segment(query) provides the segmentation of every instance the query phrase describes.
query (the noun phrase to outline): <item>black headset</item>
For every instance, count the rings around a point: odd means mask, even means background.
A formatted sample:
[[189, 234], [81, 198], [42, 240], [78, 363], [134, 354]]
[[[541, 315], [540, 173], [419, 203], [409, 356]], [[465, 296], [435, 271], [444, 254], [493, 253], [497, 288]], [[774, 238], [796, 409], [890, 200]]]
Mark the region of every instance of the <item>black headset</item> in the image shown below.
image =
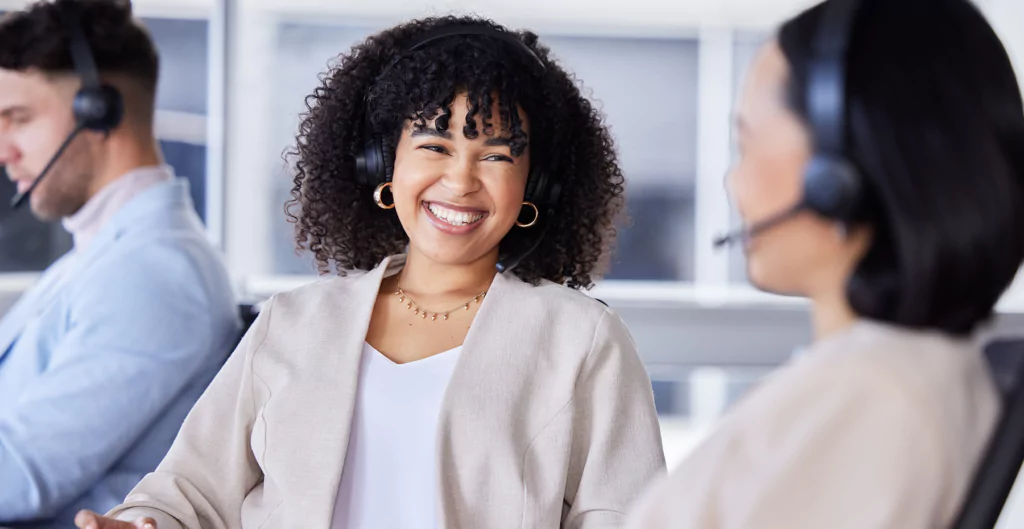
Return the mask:
[[76, 0], [57, 0], [54, 4], [58, 10], [64, 29], [68, 33], [70, 53], [74, 69], [81, 81], [81, 87], [74, 97], [72, 109], [76, 124], [74, 128], [28, 190], [12, 198], [12, 207], [17, 208], [26, 202], [31, 193], [49, 172], [76, 136], [84, 130], [99, 132], [107, 134], [121, 123], [124, 112], [123, 97], [117, 89], [110, 85], [101, 83], [99, 70], [81, 24], [81, 15]]
[[[512, 269], [539, 245], [555, 214], [561, 191], [561, 182], [549, 176], [534, 159], [531, 164], [524, 199], [537, 206], [541, 225], [538, 236], [534, 237], [525, 245], [499, 257], [498, 269], [502, 272]], [[431, 29], [419, 35], [383, 68], [377, 79], [381, 78], [409, 53], [453, 36], [476, 36], [508, 45], [541, 71], [546, 71], [545, 64], [539, 56], [515, 35], [481, 24], [457, 24]], [[364, 115], [364, 149], [356, 158], [356, 174], [360, 183], [371, 188], [392, 180], [394, 167], [395, 151], [384, 136], [373, 130], [368, 107]]]
[[823, 5], [822, 19], [815, 37], [805, 93], [805, 105], [814, 141], [814, 154], [804, 169], [803, 196], [798, 204], [764, 220], [719, 238], [714, 243], [716, 247], [739, 242], [777, 225], [803, 211], [810, 210], [823, 217], [843, 222], [855, 220], [862, 212], [865, 198], [863, 178], [857, 167], [846, 157], [846, 61], [853, 28], [862, 0], [830, 0]]

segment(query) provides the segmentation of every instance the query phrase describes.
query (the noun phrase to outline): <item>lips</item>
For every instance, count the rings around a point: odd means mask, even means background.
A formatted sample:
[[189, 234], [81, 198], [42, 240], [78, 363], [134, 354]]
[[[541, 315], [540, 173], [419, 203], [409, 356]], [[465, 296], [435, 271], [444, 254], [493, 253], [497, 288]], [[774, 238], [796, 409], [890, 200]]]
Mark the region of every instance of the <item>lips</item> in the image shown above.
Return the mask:
[[443, 205], [436, 203], [427, 202], [426, 205], [429, 211], [435, 215], [438, 219], [454, 226], [463, 226], [475, 223], [481, 220], [486, 216], [486, 212], [482, 211], [466, 210], [455, 209], [450, 206]]
[[446, 233], [457, 235], [469, 233], [481, 225], [481, 221], [488, 216], [489, 211], [451, 205], [445, 203], [424, 201], [423, 208], [433, 226]]
[[6, 173], [7, 178], [16, 185], [18, 193], [22, 193], [30, 187], [32, 183], [32, 179], [22, 177], [15, 174], [7, 167], [2, 167], [0, 170], [0, 175], [4, 175]]

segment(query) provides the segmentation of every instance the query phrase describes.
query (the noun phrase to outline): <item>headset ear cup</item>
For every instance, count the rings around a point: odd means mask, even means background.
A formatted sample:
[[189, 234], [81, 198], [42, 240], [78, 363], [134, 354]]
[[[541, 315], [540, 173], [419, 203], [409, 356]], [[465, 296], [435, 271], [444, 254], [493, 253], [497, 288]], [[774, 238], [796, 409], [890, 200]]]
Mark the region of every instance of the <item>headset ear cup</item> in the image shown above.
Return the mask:
[[379, 136], [373, 135], [368, 137], [364, 145], [362, 154], [356, 157], [356, 166], [357, 178], [362, 185], [374, 187], [385, 181], [383, 155]]
[[558, 180], [545, 175], [544, 180], [546, 188], [545, 191], [548, 210], [549, 208], [549, 217], [553, 217], [558, 207], [562, 188], [562, 182]]
[[532, 169], [529, 174], [524, 193], [524, 200], [535, 203], [541, 202], [537, 192], [542, 184], [543, 183], [539, 181], [542, 180], [543, 176], [539, 170]]
[[807, 208], [826, 218], [841, 221], [850, 221], [855, 219], [862, 207], [863, 199], [863, 187], [861, 175], [855, 166], [846, 159], [818, 154], [813, 157], [806, 166], [804, 177], [804, 203]]
[[83, 88], [76, 95], [73, 101], [73, 112], [77, 122], [83, 124], [86, 129], [106, 133], [117, 127], [123, 119], [124, 110], [123, 99], [119, 91], [110, 85], [103, 85], [98, 88]]
[[391, 146], [391, 142], [383, 137], [379, 137], [378, 143], [382, 170], [380, 176], [383, 182], [391, 182], [393, 178], [395, 161], [396, 155], [395, 148]]

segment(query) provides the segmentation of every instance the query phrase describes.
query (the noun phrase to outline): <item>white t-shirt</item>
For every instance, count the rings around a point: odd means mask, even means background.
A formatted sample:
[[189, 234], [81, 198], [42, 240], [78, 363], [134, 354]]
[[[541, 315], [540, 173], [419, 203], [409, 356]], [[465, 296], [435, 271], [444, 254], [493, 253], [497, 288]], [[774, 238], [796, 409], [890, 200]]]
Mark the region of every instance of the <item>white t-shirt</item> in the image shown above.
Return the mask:
[[414, 362], [396, 364], [366, 343], [362, 355], [358, 391], [344, 469], [334, 511], [332, 529], [433, 529], [437, 527], [436, 435], [438, 416], [446, 389], [461, 351], [460, 347]]

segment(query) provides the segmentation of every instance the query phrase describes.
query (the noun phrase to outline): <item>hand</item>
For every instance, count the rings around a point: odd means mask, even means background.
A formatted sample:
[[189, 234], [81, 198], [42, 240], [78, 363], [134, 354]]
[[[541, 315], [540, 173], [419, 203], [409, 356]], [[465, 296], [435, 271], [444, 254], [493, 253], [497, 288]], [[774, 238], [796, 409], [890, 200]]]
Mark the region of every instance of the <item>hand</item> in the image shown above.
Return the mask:
[[80, 529], [157, 529], [156, 522], [150, 518], [140, 518], [131, 523], [101, 516], [91, 511], [83, 510], [78, 513], [75, 519], [76, 527]]

